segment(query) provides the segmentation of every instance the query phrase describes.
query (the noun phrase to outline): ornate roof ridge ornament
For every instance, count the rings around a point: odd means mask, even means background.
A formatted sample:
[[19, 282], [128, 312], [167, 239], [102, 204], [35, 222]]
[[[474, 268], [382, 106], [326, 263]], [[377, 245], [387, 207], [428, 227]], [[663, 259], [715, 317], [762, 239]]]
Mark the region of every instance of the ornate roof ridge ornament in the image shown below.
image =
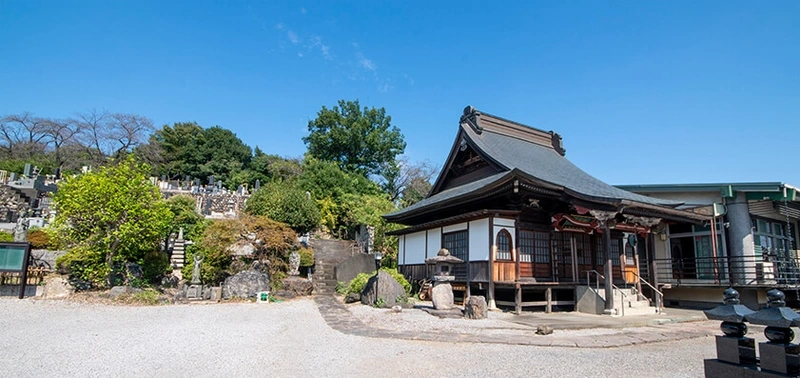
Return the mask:
[[481, 115], [480, 111], [479, 111], [470, 105], [465, 108], [460, 120], [461, 123], [465, 123], [471, 127], [477, 134], [481, 134], [483, 131], [483, 127], [479, 123], [477, 117]]
[[600, 222], [601, 222], [602, 226], [606, 226], [606, 222], [610, 220], [612, 220], [616, 217], [617, 213], [616, 211], [608, 211], [594, 210], [590, 210], [589, 213]]
[[627, 214], [623, 214], [623, 215], [627, 221], [644, 226], [650, 228], [658, 225], [662, 220], [661, 218], [638, 216]]

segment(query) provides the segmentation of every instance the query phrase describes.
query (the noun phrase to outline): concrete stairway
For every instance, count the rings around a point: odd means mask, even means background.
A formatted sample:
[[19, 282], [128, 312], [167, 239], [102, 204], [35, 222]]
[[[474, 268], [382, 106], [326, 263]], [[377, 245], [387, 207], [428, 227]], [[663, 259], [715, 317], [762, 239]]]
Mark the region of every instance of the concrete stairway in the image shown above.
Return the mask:
[[[617, 289], [614, 289], [614, 307], [615, 313], [611, 315], [619, 316], [651, 315], [656, 314], [656, 308], [652, 306], [648, 299], [638, 295], [637, 294], [635, 288], [621, 288]], [[605, 301], [605, 291], [601, 288], [597, 294]]]
[[314, 251], [315, 266], [312, 280], [315, 294], [331, 295], [335, 294], [335, 290], [337, 283], [335, 276], [335, 266], [351, 257], [356, 252], [353, 241], [326, 239], [315, 239], [310, 241], [310, 245]]

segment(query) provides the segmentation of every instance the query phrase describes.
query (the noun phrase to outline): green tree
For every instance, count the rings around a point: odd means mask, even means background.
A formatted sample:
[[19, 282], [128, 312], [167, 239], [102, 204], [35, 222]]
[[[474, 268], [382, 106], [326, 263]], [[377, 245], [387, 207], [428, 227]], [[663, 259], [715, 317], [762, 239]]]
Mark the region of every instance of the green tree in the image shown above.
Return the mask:
[[[302, 190], [310, 192], [316, 202], [321, 214], [321, 222], [330, 232], [339, 232], [340, 227], [348, 228], [350, 223], [345, 219], [348, 206], [359, 206], [359, 204], [347, 202], [345, 196], [378, 195], [382, 192], [379, 186], [365, 177], [357, 173], [353, 173], [342, 170], [335, 162], [323, 161], [307, 156], [303, 164], [303, 172], [298, 179], [299, 186]], [[345, 230], [347, 235], [353, 230]]]
[[320, 213], [314, 201], [310, 198], [310, 194], [300, 188], [291, 181], [273, 181], [264, 185], [248, 199], [244, 211], [251, 215], [265, 216], [273, 220], [287, 224], [296, 232], [301, 233], [309, 232], [317, 227], [320, 221]]
[[347, 101], [341, 100], [331, 110], [323, 106], [314, 120], [309, 121], [308, 126], [309, 135], [303, 138], [307, 146], [310, 155], [321, 160], [337, 162], [342, 169], [358, 172], [365, 175], [374, 174], [379, 174], [382, 167], [391, 162], [404, 151], [406, 144], [400, 130], [391, 124], [391, 116], [387, 115], [384, 108], [377, 109], [364, 107], [362, 111], [358, 101]]
[[54, 227], [64, 233], [60, 239], [81, 252], [91, 251], [90, 256], [102, 256], [103, 266], [92, 266], [92, 270], [104, 272], [95, 276], [106, 276], [106, 285], [113, 285], [112, 275], [115, 262], [135, 262], [141, 264], [145, 270], [160, 242], [167, 231], [173, 215], [159, 193], [158, 189], [148, 181], [149, 166], [138, 162], [130, 156], [117, 164], [99, 168], [89, 173], [66, 179], [60, 185], [54, 199], [57, 211]]
[[210, 176], [214, 176], [216, 181], [222, 181], [228, 188], [234, 188], [241, 184], [246, 183], [247, 175], [242, 173], [247, 167], [252, 157], [251, 148], [245, 144], [230, 130], [217, 126], [204, 129], [197, 123], [176, 123], [171, 127], [167, 125], [154, 132], [149, 144], [156, 146], [140, 150], [142, 154], [146, 152], [150, 160], [157, 163], [153, 170], [158, 174], [165, 175], [172, 177], [188, 175], [194, 178], [199, 178], [204, 182], [208, 182]]
[[266, 154], [257, 147], [255, 147], [254, 155], [248, 167], [248, 170], [252, 176], [250, 182], [253, 183], [257, 179], [264, 183], [271, 180], [280, 180], [284, 181], [296, 178], [302, 173], [302, 163], [297, 159], [290, 159], [281, 157], [276, 155]]
[[155, 131], [150, 138], [150, 145], [155, 145], [160, 155], [158, 165], [154, 167], [157, 174], [172, 177], [176, 175], [190, 175], [197, 178], [201, 173], [199, 167], [205, 162], [204, 151], [205, 140], [204, 129], [199, 125], [193, 122], [174, 123], [173, 126], [165, 125], [160, 129]]
[[196, 211], [196, 202], [193, 196], [187, 195], [178, 195], [170, 197], [166, 202], [174, 216], [171, 223], [169, 233], [178, 233], [182, 227], [185, 239], [192, 240], [202, 234], [202, 229], [204, 226], [205, 218]]
[[[273, 286], [278, 285], [281, 279], [285, 277], [288, 264], [288, 253], [297, 248], [296, 235], [294, 231], [286, 225], [263, 216], [244, 215], [236, 219], [215, 220], [207, 227], [199, 241], [187, 254], [187, 259], [191, 262], [195, 253], [203, 253], [204, 257], [201, 267], [201, 275], [203, 282], [217, 284], [223, 281], [227, 277], [250, 267], [250, 262], [257, 260], [265, 263], [269, 271]], [[244, 243], [251, 244], [255, 249], [252, 255], [238, 257], [233, 256], [232, 248]], [[186, 278], [191, 275], [192, 271], [191, 263], [183, 267], [183, 274]]]

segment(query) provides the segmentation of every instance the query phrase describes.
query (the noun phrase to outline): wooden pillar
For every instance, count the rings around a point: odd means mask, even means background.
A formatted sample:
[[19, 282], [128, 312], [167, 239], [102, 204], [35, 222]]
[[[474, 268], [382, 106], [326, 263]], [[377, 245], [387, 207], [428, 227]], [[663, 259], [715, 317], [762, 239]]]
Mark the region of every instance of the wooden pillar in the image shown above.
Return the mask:
[[[658, 289], [659, 286], [657, 268], [657, 264], [655, 256], [655, 235], [651, 232], [647, 237], [645, 245], [646, 249], [646, 254], [649, 260], [651, 266], [650, 275], [650, 280], [654, 288]], [[663, 308], [663, 299], [656, 293], [652, 293], [655, 297], [656, 305], [657, 310]]]
[[515, 286], [515, 313], [517, 314], [521, 314], [522, 308], [522, 291], [520, 283], [516, 283]]
[[636, 295], [641, 295], [642, 291], [641, 280], [640, 261], [638, 251], [640, 247], [638, 241], [638, 234], [636, 237], [637, 244], [633, 247], [634, 265], [634, 270], [636, 274], [634, 277], [636, 281], [635, 282], [635, 286], [638, 294]]
[[519, 281], [521, 273], [519, 247], [519, 228], [520, 220], [518, 216], [515, 220], [515, 231], [513, 245], [512, 255], [515, 262], [515, 281]]
[[468, 238], [467, 242], [466, 267], [466, 286], [464, 295], [463, 300], [463, 304], [466, 305], [467, 299], [471, 293], [471, 266], [470, 251], [471, 249], [469, 243], [470, 243], [469, 238], [469, 232], [470, 226], [469, 228], [470, 223], [467, 221], [467, 232]]
[[604, 286], [605, 290], [605, 305], [604, 310], [607, 314], [613, 312], [614, 307], [613, 278], [613, 270], [611, 254], [611, 240], [610, 235], [611, 231], [604, 222], [602, 235], [604, 247], [605, 266], [604, 269], [605, 282]]
[[489, 283], [488, 282], [487, 301], [487, 305], [488, 309], [492, 310], [497, 309], [495, 297], [495, 287], [494, 264], [494, 257], [496, 250], [494, 240], [494, 217], [490, 217], [489, 222], [489, 247], [490, 251], [489, 256], [489, 260], [487, 272]]
[[545, 312], [547, 313], [551, 313], [552, 311], [552, 289], [551, 287], [547, 287], [545, 292], [546, 298], [546, 303], [547, 301]]

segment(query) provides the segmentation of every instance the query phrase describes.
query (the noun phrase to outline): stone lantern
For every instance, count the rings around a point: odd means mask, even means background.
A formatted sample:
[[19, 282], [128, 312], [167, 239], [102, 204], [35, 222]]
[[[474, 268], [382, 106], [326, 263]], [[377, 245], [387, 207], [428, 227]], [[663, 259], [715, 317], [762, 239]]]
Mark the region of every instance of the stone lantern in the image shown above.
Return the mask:
[[781, 290], [773, 289], [767, 292], [768, 302], [767, 307], [745, 317], [751, 324], [765, 325], [764, 335], [770, 341], [759, 343], [760, 365], [762, 371], [766, 370], [794, 376], [800, 373], [800, 345], [791, 343], [794, 333], [790, 327], [800, 325], [800, 314], [785, 306], [785, 295]]
[[432, 257], [425, 260], [426, 264], [434, 265], [434, 271], [432, 279], [434, 284], [431, 294], [431, 298], [435, 309], [440, 310], [450, 310], [454, 305], [454, 297], [451, 283], [455, 278], [453, 271], [453, 265], [463, 263], [463, 260], [450, 255], [449, 251], [445, 247], [438, 251], [437, 256]]
[[745, 317], [756, 313], [740, 303], [738, 291], [732, 288], [728, 288], [723, 292], [724, 304], [713, 309], [704, 311], [708, 319], [713, 320], [722, 320], [720, 328], [725, 336], [716, 336], [717, 360], [738, 365], [757, 364], [755, 345], [755, 339], [744, 336], [748, 333], [748, 328], [745, 323]]

